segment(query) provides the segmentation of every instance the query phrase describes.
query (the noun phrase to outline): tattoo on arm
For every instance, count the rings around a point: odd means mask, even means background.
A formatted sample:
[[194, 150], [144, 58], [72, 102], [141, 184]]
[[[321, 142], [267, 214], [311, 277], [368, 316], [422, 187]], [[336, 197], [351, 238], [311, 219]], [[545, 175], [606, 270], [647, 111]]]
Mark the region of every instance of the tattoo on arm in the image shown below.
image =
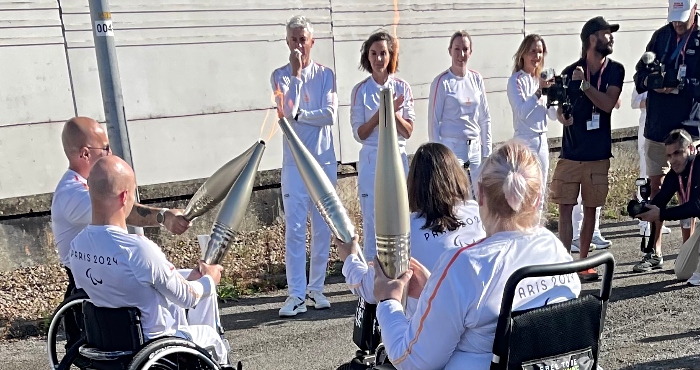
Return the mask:
[[136, 206], [136, 210], [137, 212], [140, 216], [145, 218], [151, 215], [151, 210], [145, 207], [140, 206]]

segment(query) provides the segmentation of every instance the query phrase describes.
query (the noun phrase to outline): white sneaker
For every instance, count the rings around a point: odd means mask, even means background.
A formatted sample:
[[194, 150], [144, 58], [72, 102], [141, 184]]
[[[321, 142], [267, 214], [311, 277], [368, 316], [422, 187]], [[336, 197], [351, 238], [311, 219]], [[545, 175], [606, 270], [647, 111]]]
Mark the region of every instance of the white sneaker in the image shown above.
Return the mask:
[[299, 313], [303, 313], [307, 311], [306, 304], [305, 306], [305, 301], [297, 297], [289, 296], [286, 300], [283, 306], [279, 311], [279, 317], [290, 317], [295, 316]]
[[698, 286], [700, 286], [700, 273], [696, 272], [686, 281], [687, 285]]
[[[571, 245], [571, 252], [574, 253], [580, 253], [580, 241], [577, 237], [576, 239], [573, 239]], [[596, 250], [596, 245], [593, 243], [591, 243], [589, 247], [589, 252]]]
[[330, 303], [327, 299], [321, 292], [317, 291], [310, 291], [308, 292], [308, 296], [314, 303], [315, 310], [316, 309], [326, 309], [331, 307]]
[[[648, 223], [644, 226], [641, 225], [641, 222], [640, 225], [640, 236], [644, 236], [649, 237], [651, 232], [651, 227], [647, 225], [649, 224]], [[665, 226], [662, 226], [662, 234], [669, 234], [671, 233], [671, 229]]]
[[602, 235], [596, 234], [594, 234], [591, 243], [595, 245], [596, 249], [605, 249], [609, 248], [612, 244], [612, 242], [603, 238]]

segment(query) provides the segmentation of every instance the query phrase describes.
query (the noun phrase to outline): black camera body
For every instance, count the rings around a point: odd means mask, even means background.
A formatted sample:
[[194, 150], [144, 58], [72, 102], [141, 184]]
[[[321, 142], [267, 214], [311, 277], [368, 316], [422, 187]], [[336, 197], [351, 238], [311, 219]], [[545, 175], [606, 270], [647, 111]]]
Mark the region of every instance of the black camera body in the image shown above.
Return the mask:
[[572, 111], [572, 107], [569, 95], [568, 94], [568, 85], [569, 81], [567, 75], [556, 75], [552, 69], [541, 72], [541, 78], [544, 80], [554, 79], [554, 83], [548, 88], [542, 88], [542, 94], [547, 97], [547, 102], [546, 107], [549, 108], [552, 106], [561, 106], [563, 115], [567, 119], [571, 118]]
[[661, 63], [653, 52], [645, 52], [642, 57], [642, 60], [645, 65], [647, 70], [649, 73], [646, 79], [646, 87], [649, 89], [676, 88], [681, 91], [685, 86], [685, 78], [678, 80], [678, 71], [674, 69], [668, 70], [665, 64]]
[[638, 178], [635, 182], [635, 184], [638, 188], [639, 194], [642, 201], [634, 199], [629, 201], [627, 208], [628, 213], [630, 217], [634, 217], [649, 210], [647, 206], [650, 202], [651, 188], [650, 182], [648, 178]]

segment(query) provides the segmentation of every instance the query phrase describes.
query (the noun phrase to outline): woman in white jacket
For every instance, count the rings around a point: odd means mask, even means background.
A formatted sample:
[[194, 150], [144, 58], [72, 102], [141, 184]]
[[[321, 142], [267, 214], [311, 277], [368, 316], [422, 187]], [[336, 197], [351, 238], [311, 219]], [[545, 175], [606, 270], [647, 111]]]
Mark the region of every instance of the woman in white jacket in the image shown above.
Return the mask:
[[409, 84], [394, 75], [397, 70], [399, 61], [397, 40], [386, 31], [378, 31], [370, 36], [362, 45], [360, 60], [361, 69], [372, 74], [354, 86], [351, 93], [351, 122], [354, 138], [363, 145], [359, 152], [358, 167], [358, 189], [363, 222], [364, 253], [367, 260], [371, 260], [376, 254], [374, 211], [374, 189], [377, 154], [378, 154], [379, 94], [381, 89], [391, 88], [395, 96], [394, 105], [399, 149], [401, 153], [405, 173], [408, 173], [408, 161], [405, 149], [406, 141], [412, 135], [415, 116], [413, 95]]
[[429, 141], [442, 143], [453, 151], [461, 163], [469, 163], [469, 169], [472, 181], [478, 177], [480, 166], [484, 159], [490, 155], [492, 150], [491, 120], [483, 78], [478, 72], [468, 69], [467, 64], [473, 49], [472, 39], [467, 31], [462, 30], [454, 33], [451, 38], [448, 49], [452, 62], [450, 68], [436, 76], [430, 87], [428, 129]]
[[[410, 269], [398, 279], [391, 280], [385, 276], [375, 258], [375, 277], [374, 294], [377, 301], [377, 318], [382, 331], [382, 337], [390, 362], [399, 370], [461, 369], [484, 370], [489, 369], [496, 326], [505, 283], [515, 270], [525, 266], [573, 261], [572, 257], [553, 233], [538, 226], [542, 176], [535, 154], [519, 141], [509, 141], [492, 154], [485, 162], [478, 183], [478, 204], [487, 237], [474, 244], [445, 251], [430, 274], [423, 269]], [[513, 306], [514, 310], [527, 309], [574, 298], [579, 295], [581, 287], [578, 276], [574, 273], [552, 278], [531, 278], [521, 281]], [[408, 294], [419, 299], [416, 310], [411, 318], [407, 320], [400, 302], [404, 288], [409, 281]]]
[[507, 94], [513, 114], [514, 138], [519, 139], [526, 143], [533, 152], [538, 156], [543, 177], [543, 196], [546, 192], [549, 164], [549, 151], [547, 139], [547, 118], [549, 113], [551, 119], [556, 120], [556, 111], [554, 106], [549, 112], [546, 107], [546, 97], [542, 97], [542, 88], [549, 88], [552, 84], [554, 79], [546, 80], [540, 77], [543, 69], [547, 48], [544, 40], [538, 34], [530, 34], [523, 39], [514, 57], [513, 73], [507, 83]]
[[[471, 199], [471, 185], [454, 154], [444, 145], [437, 143], [425, 143], [418, 148], [411, 163], [407, 181], [409, 201], [409, 207], [411, 211], [411, 247], [412, 265], [417, 266], [425, 266], [430, 272], [444, 251], [474, 243], [486, 236], [481, 220], [477, 203]], [[339, 257], [344, 263], [342, 272], [350, 289], [369, 303], [375, 304], [374, 293], [374, 270], [359, 258], [359, 252], [354, 244], [343, 244], [338, 247]], [[417, 300], [409, 297], [406, 312], [408, 318], [415, 309]]]

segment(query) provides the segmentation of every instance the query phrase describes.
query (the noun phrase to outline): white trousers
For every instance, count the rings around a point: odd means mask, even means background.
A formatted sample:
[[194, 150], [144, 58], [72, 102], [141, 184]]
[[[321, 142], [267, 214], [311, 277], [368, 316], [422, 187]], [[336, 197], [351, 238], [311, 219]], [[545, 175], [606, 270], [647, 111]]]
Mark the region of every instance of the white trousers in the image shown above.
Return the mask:
[[[325, 280], [331, 242], [331, 231], [311, 199], [297, 167], [293, 166], [283, 166], [281, 176], [281, 186], [285, 216], [285, 255], [286, 273], [289, 295], [298, 297], [304, 300], [307, 292], [313, 290], [322, 292]], [[308, 285], [306, 275], [306, 226], [310, 211], [311, 213], [311, 232], [310, 263]], [[333, 185], [337, 184], [337, 164], [321, 166]]]
[[[363, 250], [366, 261], [371, 261], [376, 255], [375, 213], [375, 199], [374, 194], [376, 170], [376, 163], [378, 151], [378, 147], [367, 146], [363, 146], [359, 152], [358, 169], [358, 190], [363, 223]], [[401, 148], [401, 152], [405, 176], [408, 174], [408, 161], [405, 149]]]
[[[574, 208], [572, 214], [573, 238], [578, 239], [579, 237], [583, 219], [584, 208], [582, 205], [582, 197], [579, 191], [578, 202]], [[593, 235], [601, 235], [599, 227], [600, 215], [602, 207], [596, 207], [595, 222], [594, 230]]]
[[639, 159], [640, 167], [640, 173], [639, 178], [643, 178], [647, 177], [646, 172], [645, 148], [644, 143], [645, 143], [644, 130], [644, 124], [642, 121], [638, 129], [638, 150], [640, 161]]
[[469, 171], [468, 175], [471, 185], [471, 189], [473, 193], [473, 199], [477, 199], [477, 194], [478, 188], [477, 183], [481, 168], [481, 161], [482, 157], [481, 150], [481, 145], [479, 139], [474, 139], [470, 142], [466, 139], [444, 138], [440, 138], [439, 142], [451, 149], [459, 161], [461, 165], [468, 161], [469, 163]]
[[523, 141], [538, 157], [543, 178], [542, 187], [542, 196], [539, 209], [542, 211], [545, 203], [547, 201], [549, 158], [549, 150], [546, 132], [538, 135], [536, 134], [525, 136], [516, 136], [513, 138]]
[[[215, 360], [222, 364], [228, 364], [228, 358], [229, 346], [218, 333], [217, 328], [221, 327], [218, 305], [218, 297], [215, 289], [210, 296], [202, 297], [198, 305], [187, 312], [181, 307], [171, 304], [178, 329], [176, 336], [189, 340], [211, 353]], [[177, 271], [185, 278], [189, 276], [191, 269], [181, 269]]]

